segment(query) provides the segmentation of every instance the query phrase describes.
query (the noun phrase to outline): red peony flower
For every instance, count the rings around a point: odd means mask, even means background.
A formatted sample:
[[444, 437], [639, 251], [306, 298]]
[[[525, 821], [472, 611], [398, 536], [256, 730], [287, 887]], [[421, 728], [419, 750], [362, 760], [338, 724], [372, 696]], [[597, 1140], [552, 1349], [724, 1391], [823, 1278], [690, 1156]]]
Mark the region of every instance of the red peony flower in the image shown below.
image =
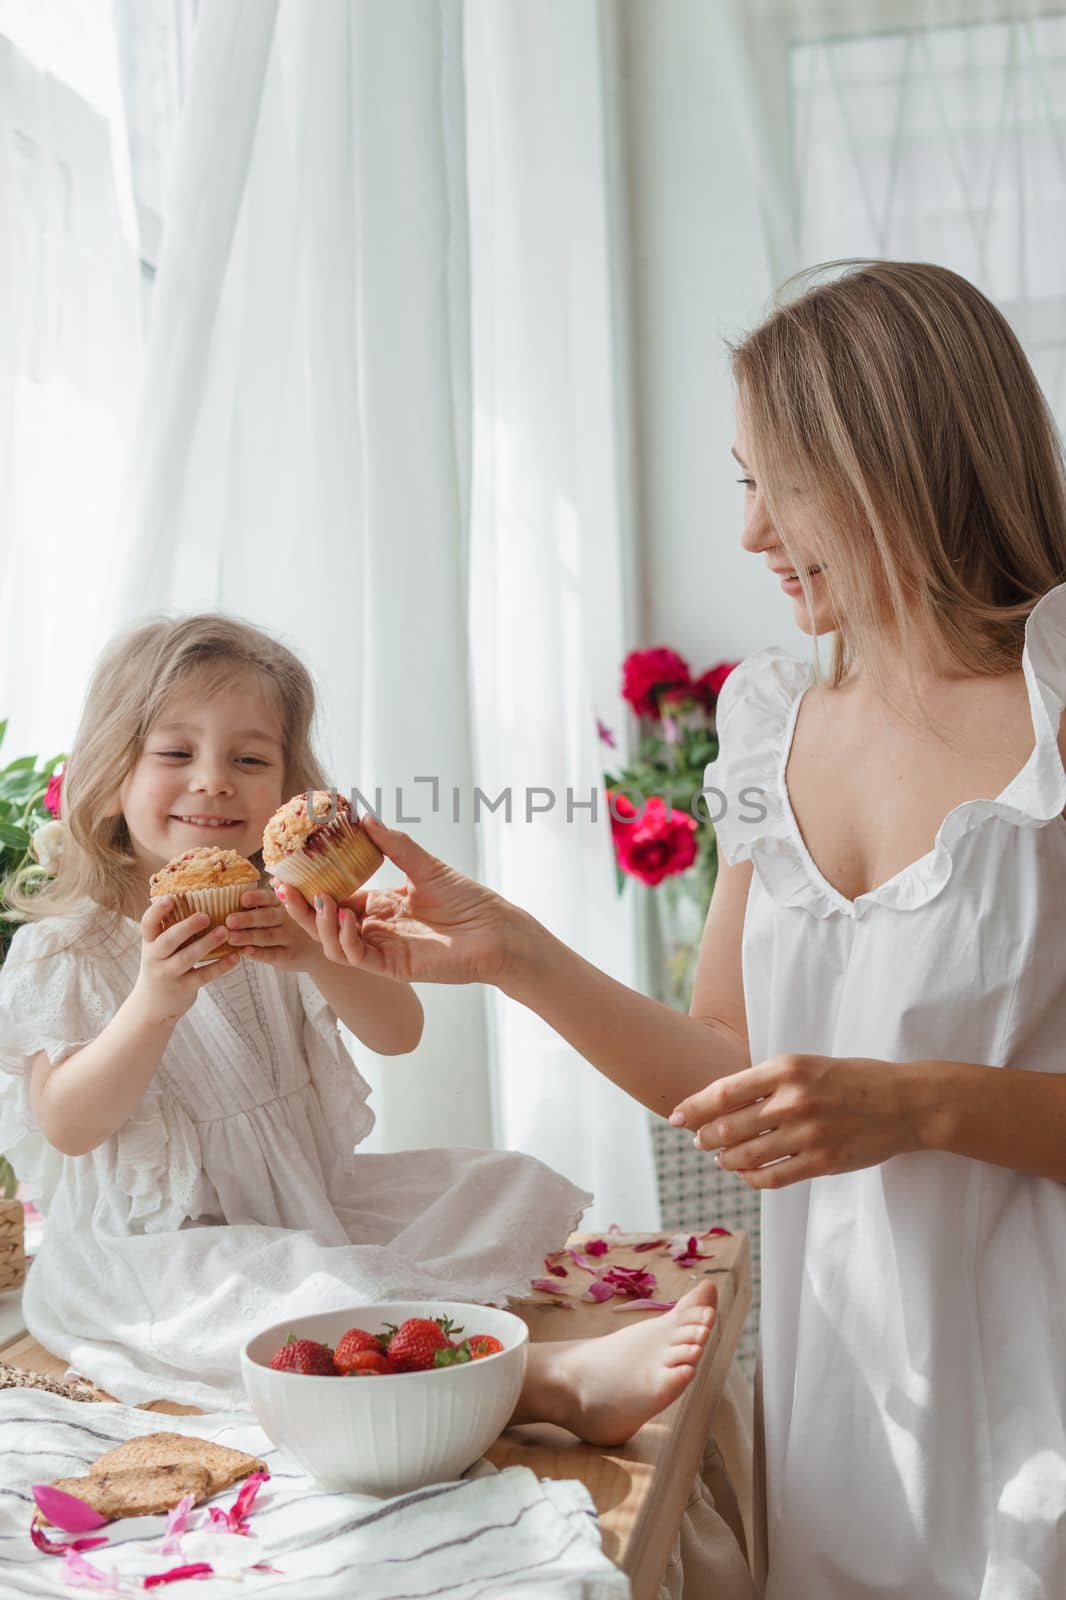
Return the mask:
[[44, 805], [54, 818], [59, 818], [61, 811], [61, 797], [64, 773], [61, 771], [50, 778], [44, 798]]
[[667, 807], [663, 799], [657, 796], [649, 798], [638, 821], [638, 809], [623, 791], [609, 791], [613, 842], [618, 866], [652, 888], [668, 876], [683, 872], [693, 864], [697, 856], [696, 823], [692, 816]]
[[705, 672], [695, 681], [693, 688], [700, 698], [709, 709], [713, 708], [727, 678], [739, 663], [735, 662], [721, 662]]
[[658, 716], [657, 696], [663, 689], [686, 686], [692, 681], [689, 666], [681, 656], [666, 647], [630, 652], [623, 664], [622, 696], [638, 715]]

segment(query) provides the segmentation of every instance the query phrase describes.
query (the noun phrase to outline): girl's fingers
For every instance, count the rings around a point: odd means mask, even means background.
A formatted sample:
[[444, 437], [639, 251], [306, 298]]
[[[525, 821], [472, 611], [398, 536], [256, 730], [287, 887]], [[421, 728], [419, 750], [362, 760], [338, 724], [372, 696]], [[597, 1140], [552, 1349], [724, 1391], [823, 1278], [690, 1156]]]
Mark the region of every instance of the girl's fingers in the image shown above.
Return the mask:
[[291, 942], [291, 935], [287, 926], [254, 926], [243, 930], [231, 931], [227, 922], [228, 937], [231, 943], [242, 948], [248, 948], [274, 946], [288, 946]]
[[188, 972], [198, 963], [203, 961], [213, 954], [219, 946], [227, 942], [228, 934], [224, 926], [210, 929], [200, 938], [194, 940], [175, 954], [181, 971]]
[[[816, 1130], [796, 1125], [790, 1128], [776, 1128], [762, 1136], [730, 1146], [720, 1151], [719, 1165], [728, 1170], [744, 1171], [759, 1167], [783, 1157], [799, 1154], [809, 1146]], [[715, 1148], [708, 1145], [705, 1137], [704, 1148]]]
[[328, 959], [339, 964], [347, 964], [345, 955], [339, 939], [338, 911], [336, 903], [330, 896], [315, 896], [316, 935]]
[[317, 940], [318, 936], [315, 914], [299, 890], [289, 885], [278, 885], [277, 892], [286, 913], [305, 932]]
[[362, 937], [359, 920], [353, 911], [346, 906], [339, 911], [339, 941], [344, 961], [351, 966], [376, 975], [391, 977], [383, 952], [374, 946], [368, 944]]
[[277, 897], [271, 888], [257, 888], [244, 893], [241, 898], [241, 905], [248, 909], [273, 906], [277, 905]]
[[231, 954], [222, 959], [199, 968], [190, 975], [197, 980], [198, 986], [202, 987], [234, 969], [240, 962], [241, 956], [237, 954]]
[[144, 938], [150, 941], [156, 939], [173, 913], [173, 902], [170, 896], [152, 899], [141, 919], [141, 927]]
[[226, 919], [227, 928], [237, 930], [283, 926], [286, 919], [285, 909], [274, 900], [270, 905], [260, 909], [230, 914]]
[[210, 919], [206, 913], [198, 913], [184, 919], [173, 926], [163, 929], [152, 941], [153, 952], [161, 959], [167, 960], [192, 939], [209, 927]]

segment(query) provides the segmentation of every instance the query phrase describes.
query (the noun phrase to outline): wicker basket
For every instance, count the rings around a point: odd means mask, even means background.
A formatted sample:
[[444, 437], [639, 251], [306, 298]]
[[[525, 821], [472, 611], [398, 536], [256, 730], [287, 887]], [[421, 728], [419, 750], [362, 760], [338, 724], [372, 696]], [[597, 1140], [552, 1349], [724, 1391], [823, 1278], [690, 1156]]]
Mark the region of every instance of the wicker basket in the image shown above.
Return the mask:
[[14, 1199], [0, 1199], [0, 1292], [20, 1288], [26, 1276], [26, 1262], [24, 1250], [24, 1211], [21, 1201]]

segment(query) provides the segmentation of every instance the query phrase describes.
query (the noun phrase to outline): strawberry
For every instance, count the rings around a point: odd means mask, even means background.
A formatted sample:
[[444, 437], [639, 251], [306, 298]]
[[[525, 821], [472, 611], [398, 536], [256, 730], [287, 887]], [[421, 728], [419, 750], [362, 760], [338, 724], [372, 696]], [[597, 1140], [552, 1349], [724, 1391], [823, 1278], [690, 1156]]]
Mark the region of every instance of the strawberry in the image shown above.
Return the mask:
[[501, 1341], [493, 1336], [485, 1335], [475, 1335], [469, 1337], [466, 1342], [469, 1348], [471, 1360], [477, 1360], [493, 1354], [502, 1352], [504, 1347]]
[[347, 1331], [338, 1342], [334, 1354], [334, 1362], [339, 1372], [344, 1374], [351, 1370], [354, 1356], [364, 1353], [372, 1353], [383, 1355], [381, 1338], [360, 1328], [352, 1328]]
[[456, 1330], [448, 1319], [409, 1318], [397, 1328], [390, 1328], [387, 1333], [386, 1351], [397, 1372], [405, 1372], [429, 1370], [434, 1366], [436, 1351], [447, 1349], [451, 1343], [449, 1335]]
[[337, 1375], [332, 1352], [325, 1344], [308, 1339], [296, 1339], [291, 1332], [285, 1343], [276, 1353], [270, 1363], [271, 1369], [311, 1375]]
[[397, 1370], [389, 1358], [378, 1349], [373, 1350], [366, 1349], [350, 1353], [348, 1364], [343, 1370], [345, 1375], [354, 1377], [394, 1374]]

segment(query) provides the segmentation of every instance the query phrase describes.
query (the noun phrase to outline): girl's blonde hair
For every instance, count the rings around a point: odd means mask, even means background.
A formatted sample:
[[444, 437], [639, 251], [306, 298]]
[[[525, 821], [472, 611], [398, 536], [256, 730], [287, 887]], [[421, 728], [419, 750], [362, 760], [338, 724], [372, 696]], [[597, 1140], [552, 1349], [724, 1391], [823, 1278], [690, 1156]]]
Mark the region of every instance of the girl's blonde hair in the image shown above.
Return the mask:
[[[845, 270], [784, 304], [730, 352], [756, 473], [768, 514], [790, 560], [796, 558], [792, 520], [802, 501], [806, 527], [817, 517], [820, 558], [837, 621], [829, 683], [835, 688], [857, 661], [891, 699], [886, 645], [901, 646], [909, 669], [954, 663], [967, 675], [996, 675], [1018, 668], [1026, 617], [1039, 597], [1066, 578], [1066, 488], [1061, 441], [1030, 364], [1005, 318], [971, 283], [936, 264], [875, 261], [830, 263], [812, 271]], [[805, 569], [798, 567], [808, 605], [813, 601]]]
[[284, 795], [328, 786], [312, 745], [316, 693], [310, 673], [292, 652], [250, 624], [224, 615], [204, 614], [171, 620], [160, 619], [137, 625], [112, 641], [95, 668], [62, 782], [62, 818], [67, 834], [58, 875], [36, 891], [17, 885], [5, 895], [9, 908], [28, 920], [82, 910], [86, 901], [121, 914], [145, 896], [124, 817], [112, 813], [120, 788], [140, 757], [147, 734], [176, 691], [200, 686], [216, 692], [249, 673], [273, 699], [282, 722], [285, 769]]

